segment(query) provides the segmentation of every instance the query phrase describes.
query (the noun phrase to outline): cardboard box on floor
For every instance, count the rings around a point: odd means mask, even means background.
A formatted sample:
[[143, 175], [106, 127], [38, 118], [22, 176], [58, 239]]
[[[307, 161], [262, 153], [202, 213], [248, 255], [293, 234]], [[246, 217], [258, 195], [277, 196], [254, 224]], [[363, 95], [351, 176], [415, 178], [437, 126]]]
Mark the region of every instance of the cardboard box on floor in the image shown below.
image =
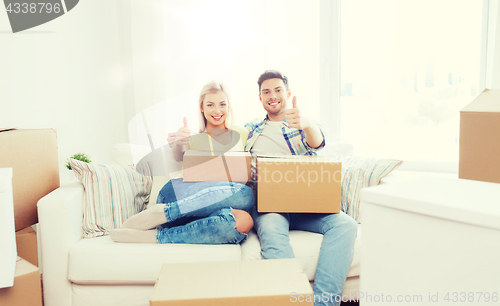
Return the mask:
[[459, 178], [491, 182], [500, 183], [500, 89], [491, 90], [485, 89], [482, 93], [469, 104], [460, 111], [460, 137], [459, 174]]
[[187, 182], [214, 181], [230, 181], [244, 183], [248, 182], [250, 178], [251, 168], [251, 156], [249, 152], [238, 151], [216, 152], [192, 150], [187, 150], [184, 155], [183, 160], [183, 180]]
[[245, 306], [255, 305], [270, 306], [292, 305], [299, 300], [304, 301], [301, 305], [313, 305], [313, 292], [307, 277], [300, 267], [295, 259], [276, 259], [272, 260], [241, 261], [164, 264], [157, 280], [152, 297], [150, 301], [150, 306], [186, 306], [190, 305]]
[[19, 306], [41, 306], [42, 304], [41, 279], [39, 270], [40, 269], [19, 257], [17, 259], [14, 283], [13, 287], [3, 288], [0, 289], [0, 305]]
[[33, 228], [30, 226], [26, 228], [18, 231], [17, 230], [16, 235], [17, 255], [32, 264], [38, 267], [38, 262], [37, 239], [37, 235]]
[[52, 129], [31, 129], [9, 130], [7, 131], [0, 129], [0, 168], [5, 167], [9, 167], [13, 168], [13, 189], [15, 224], [16, 231], [25, 228], [38, 222], [36, 205], [39, 199], [59, 187], [59, 171], [58, 162], [57, 139], [56, 131]]
[[341, 163], [325, 156], [293, 156], [285, 157], [257, 156], [257, 208], [259, 212], [308, 213], [336, 213], [340, 212]]

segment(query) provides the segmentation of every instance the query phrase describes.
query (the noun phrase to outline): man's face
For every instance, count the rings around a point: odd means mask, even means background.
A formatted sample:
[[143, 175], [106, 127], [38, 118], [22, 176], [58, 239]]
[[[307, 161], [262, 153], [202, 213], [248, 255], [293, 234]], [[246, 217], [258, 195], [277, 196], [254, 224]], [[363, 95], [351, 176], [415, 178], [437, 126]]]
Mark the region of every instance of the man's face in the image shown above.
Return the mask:
[[266, 80], [262, 83], [260, 92], [259, 97], [262, 103], [264, 108], [267, 112], [270, 118], [270, 119], [274, 118], [278, 116], [284, 116], [287, 104], [287, 101], [291, 94], [290, 90], [287, 91], [284, 83], [282, 79], [278, 78], [275, 78]]

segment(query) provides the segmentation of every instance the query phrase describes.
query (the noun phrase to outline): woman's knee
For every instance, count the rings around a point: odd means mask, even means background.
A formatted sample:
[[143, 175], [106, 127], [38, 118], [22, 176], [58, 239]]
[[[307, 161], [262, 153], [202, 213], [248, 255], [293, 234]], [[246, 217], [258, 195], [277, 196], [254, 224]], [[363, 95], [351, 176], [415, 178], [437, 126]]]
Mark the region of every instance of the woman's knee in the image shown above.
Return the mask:
[[161, 203], [167, 203], [171, 202], [176, 201], [175, 196], [174, 188], [172, 183], [172, 179], [163, 186], [159, 192], [156, 203], [158, 204]]
[[254, 223], [252, 218], [248, 212], [241, 210], [237, 209], [233, 209], [232, 211], [236, 221], [236, 225], [235, 226], [238, 231], [242, 233], [248, 234], [251, 230], [253, 227]]

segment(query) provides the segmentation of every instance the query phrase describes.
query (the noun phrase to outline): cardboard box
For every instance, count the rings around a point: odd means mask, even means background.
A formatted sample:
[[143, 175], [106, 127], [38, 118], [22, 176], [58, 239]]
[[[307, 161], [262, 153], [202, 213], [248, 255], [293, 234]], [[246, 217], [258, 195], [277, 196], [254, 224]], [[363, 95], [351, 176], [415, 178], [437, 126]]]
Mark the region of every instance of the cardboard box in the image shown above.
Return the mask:
[[59, 174], [57, 144], [57, 138], [56, 131], [52, 129], [43, 129], [27, 130], [16, 130], [0, 131], [0, 167], [9, 167], [13, 168], [13, 187], [15, 226], [16, 231], [25, 228], [38, 222], [36, 205], [39, 199], [59, 187]]
[[16, 235], [17, 255], [32, 264], [38, 267], [38, 261], [37, 238], [37, 234], [31, 226], [24, 229], [17, 231]]
[[39, 269], [33, 265], [19, 257], [17, 259], [15, 277], [14, 282], [14, 286], [7, 288], [0, 288], [0, 305], [19, 306], [41, 306], [42, 304], [41, 279]]
[[500, 89], [492, 90], [485, 89], [480, 95], [460, 111], [460, 135], [459, 178], [491, 182], [500, 183]]
[[14, 217], [14, 209], [12, 191], [12, 168], [0, 168], [0, 288], [9, 287], [13, 285], [14, 281], [16, 262], [17, 257], [16, 248]]
[[236, 151], [218, 152], [190, 150], [185, 152], [183, 159], [183, 180], [187, 182], [212, 181], [230, 181], [244, 183], [248, 182], [250, 178], [251, 168], [251, 156], [249, 152]]
[[168, 264], [163, 265], [150, 302], [151, 306], [209, 305], [226, 306], [252, 306], [257, 305], [270, 306], [293, 305], [299, 300], [310, 301], [299, 304], [303, 305], [313, 305], [313, 292], [307, 277], [300, 267], [295, 259], [276, 259], [269, 260], [190, 263]]
[[259, 212], [336, 213], [340, 212], [341, 163], [325, 156], [299, 156], [281, 157], [257, 156], [257, 208]]

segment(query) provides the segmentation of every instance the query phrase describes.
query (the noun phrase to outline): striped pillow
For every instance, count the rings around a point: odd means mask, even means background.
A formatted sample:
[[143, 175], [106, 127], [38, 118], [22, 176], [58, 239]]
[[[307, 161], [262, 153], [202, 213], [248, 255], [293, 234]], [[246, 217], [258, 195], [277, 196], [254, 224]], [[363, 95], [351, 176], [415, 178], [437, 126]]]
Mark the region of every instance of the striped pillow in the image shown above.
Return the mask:
[[142, 167], [136, 171], [132, 166], [122, 166], [95, 164], [82, 162], [71, 158], [69, 162], [76, 176], [82, 183], [84, 188], [83, 211], [83, 238], [92, 238], [107, 235], [109, 229], [119, 228], [124, 221], [135, 214], [145, 209], [149, 200], [152, 184], [152, 175], [143, 175], [138, 172], [151, 174], [149, 167]]
[[361, 223], [360, 190], [365, 187], [368, 187], [378, 185], [383, 178], [403, 163], [401, 160], [348, 157], [342, 161], [342, 172], [341, 195], [341, 210], [343, 211], [354, 219], [359, 223]]

